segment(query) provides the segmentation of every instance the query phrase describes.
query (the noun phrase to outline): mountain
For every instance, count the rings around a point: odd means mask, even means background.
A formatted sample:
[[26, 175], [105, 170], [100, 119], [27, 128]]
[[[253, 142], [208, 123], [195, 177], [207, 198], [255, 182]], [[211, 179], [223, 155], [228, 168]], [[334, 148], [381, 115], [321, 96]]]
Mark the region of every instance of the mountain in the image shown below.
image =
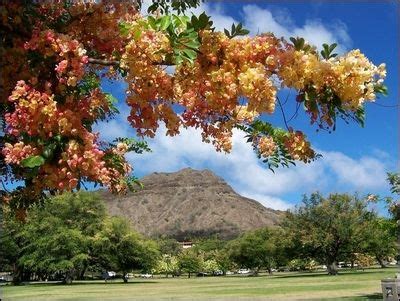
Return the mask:
[[240, 196], [221, 178], [208, 170], [199, 171], [188, 168], [172, 173], [153, 173], [140, 179], [145, 188], [133, 193], [122, 196], [116, 196], [104, 191], [100, 192], [106, 202], [109, 213], [113, 215], [126, 217], [137, 231], [148, 236], [164, 236], [173, 237], [179, 240], [217, 235], [221, 238], [231, 238], [245, 231], [262, 227], [276, 225], [283, 216], [283, 212], [267, 208], [254, 200]]

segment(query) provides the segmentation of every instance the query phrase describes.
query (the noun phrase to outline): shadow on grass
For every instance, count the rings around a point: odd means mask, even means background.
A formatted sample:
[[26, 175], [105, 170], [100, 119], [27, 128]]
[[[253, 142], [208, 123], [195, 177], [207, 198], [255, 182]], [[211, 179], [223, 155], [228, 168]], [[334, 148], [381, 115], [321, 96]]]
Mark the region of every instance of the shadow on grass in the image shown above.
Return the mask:
[[367, 275], [381, 273], [385, 270], [379, 269], [375, 269], [377, 270], [369, 270], [361, 271], [363, 270], [344, 271], [340, 272], [336, 275], [330, 275], [326, 272], [317, 272], [303, 273], [284, 275], [275, 274], [274, 273], [273, 278], [300, 278], [307, 277], [305, 278], [312, 277], [319, 277], [323, 276], [328, 277], [338, 277], [348, 275], [356, 275], [369, 274]]
[[[70, 284], [66, 284], [61, 282], [53, 282], [49, 283], [47, 282], [34, 282], [26, 283], [16, 286], [29, 286], [42, 287], [59, 286], [63, 286], [67, 287], [74, 286], [95, 285], [102, 285], [106, 286], [113, 285], [125, 285], [130, 286], [128, 285], [143, 284], [155, 284], [160, 282], [158, 281], [152, 281], [154, 280], [145, 281], [141, 280], [143, 281], [133, 281], [125, 283], [121, 281], [110, 281], [106, 282], [102, 281], [75, 281]], [[8, 285], [12, 286], [11, 284]]]
[[[376, 294], [362, 295], [357, 296], [353, 296], [337, 298], [328, 298], [323, 300], [330, 301], [328, 300], [335, 301], [341, 300], [346, 301], [375, 301], [379, 300], [379, 301], [383, 300], [383, 297], [381, 293]], [[312, 299], [315, 301], [321, 299]], [[311, 299], [310, 301], [312, 301]]]

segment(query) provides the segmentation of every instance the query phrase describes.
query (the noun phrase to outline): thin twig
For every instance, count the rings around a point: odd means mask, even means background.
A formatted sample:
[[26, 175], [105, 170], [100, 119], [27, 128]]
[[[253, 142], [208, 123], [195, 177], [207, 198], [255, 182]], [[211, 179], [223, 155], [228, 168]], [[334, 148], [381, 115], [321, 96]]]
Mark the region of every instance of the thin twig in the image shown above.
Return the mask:
[[296, 105], [296, 109], [293, 115], [289, 118], [288, 122], [289, 122], [295, 118], [297, 117], [300, 106], [300, 103], [297, 103]]
[[287, 129], [288, 131], [289, 129], [289, 128], [286, 118], [285, 113], [282, 106], [281, 102], [278, 96], [277, 97], [278, 104], [282, 113], [283, 118], [285, 125]]
[[400, 107], [400, 104], [394, 105], [384, 105], [376, 102], [372, 102], [370, 103], [381, 107], [391, 108]]

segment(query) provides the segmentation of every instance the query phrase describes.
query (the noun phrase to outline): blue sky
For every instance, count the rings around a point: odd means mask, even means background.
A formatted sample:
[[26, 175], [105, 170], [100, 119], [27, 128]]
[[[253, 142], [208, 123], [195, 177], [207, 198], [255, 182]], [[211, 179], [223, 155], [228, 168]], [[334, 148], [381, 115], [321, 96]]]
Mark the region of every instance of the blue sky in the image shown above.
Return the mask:
[[[205, 11], [211, 15], [217, 29], [229, 28], [232, 22], [241, 22], [254, 34], [271, 31], [280, 36], [298, 35], [318, 46], [324, 43], [339, 42], [339, 53], [358, 48], [375, 64], [386, 63], [388, 73], [386, 84], [389, 89], [389, 96], [366, 105], [366, 126], [362, 128], [354, 123], [349, 125], [339, 121], [336, 131], [331, 134], [324, 132], [317, 133], [304, 114], [294, 121], [291, 125], [305, 132], [316, 149], [323, 154], [323, 158], [309, 165], [300, 164], [290, 169], [279, 169], [273, 174], [259, 162], [248, 144], [244, 143], [243, 135], [237, 132], [234, 135], [234, 147], [232, 153], [227, 155], [215, 152], [212, 146], [202, 143], [199, 132], [193, 129], [184, 130], [179, 137], [166, 137], [162, 126], [156, 139], [148, 140], [154, 152], [143, 155], [129, 155], [129, 160], [133, 165], [137, 176], [143, 176], [152, 172], [171, 172], [186, 167], [201, 169], [208, 168], [226, 180], [240, 194], [256, 199], [266, 206], [283, 210], [300, 202], [303, 194], [319, 190], [325, 194], [336, 191], [343, 192], [376, 193], [382, 195], [389, 195], [389, 188], [385, 180], [385, 172], [398, 170], [399, 138], [399, 83], [399, 3], [395, 1], [386, 2], [358, 1], [351, 2], [327, 1], [294, 2], [276, 1], [224, 1], [218, 2], [208, 1], [200, 6], [194, 13]], [[108, 139], [117, 136], [134, 136], [134, 132], [125, 121], [128, 111], [123, 99], [124, 83], [104, 83], [103, 88], [113, 93], [120, 101], [121, 116], [115, 120], [97, 127], [103, 138]], [[267, 119], [274, 124], [283, 126], [282, 117], [277, 110], [275, 115]], [[290, 113], [293, 107], [289, 106], [285, 109]], [[283, 91], [280, 96], [285, 96], [289, 91]]]

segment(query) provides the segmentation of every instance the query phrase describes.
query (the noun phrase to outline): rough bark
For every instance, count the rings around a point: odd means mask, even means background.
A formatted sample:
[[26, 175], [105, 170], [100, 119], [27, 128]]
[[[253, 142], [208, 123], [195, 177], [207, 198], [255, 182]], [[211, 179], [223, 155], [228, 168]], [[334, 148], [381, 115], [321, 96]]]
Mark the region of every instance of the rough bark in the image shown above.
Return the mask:
[[382, 268], [386, 268], [387, 267], [383, 260], [380, 256], [376, 256], [376, 260], [377, 260], [381, 267]]
[[338, 266], [336, 261], [334, 261], [327, 264], [327, 266], [328, 274], [331, 275], [337, 275], [338, 273]]
[[67, 273], [63, 281], [63, 284], [72, 284], [73, 278], [71, 274], [72, 273]]

